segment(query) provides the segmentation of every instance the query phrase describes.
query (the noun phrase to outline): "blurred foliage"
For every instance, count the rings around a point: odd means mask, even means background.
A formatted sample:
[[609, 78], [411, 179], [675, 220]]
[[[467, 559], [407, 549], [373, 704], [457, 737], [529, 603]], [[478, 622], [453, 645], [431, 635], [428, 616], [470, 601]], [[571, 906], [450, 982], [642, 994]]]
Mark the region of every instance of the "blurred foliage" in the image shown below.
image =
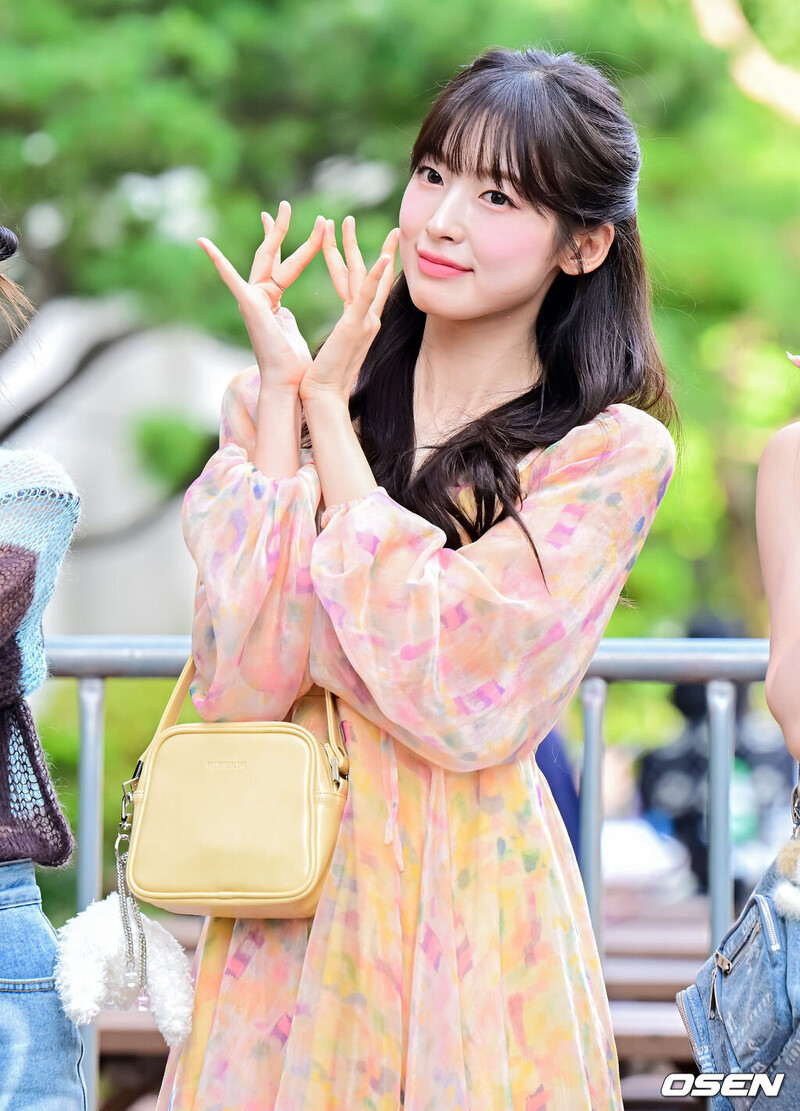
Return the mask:
[[216, 451], [219, 444], [218, 432], [201, 428], [194, 422], [171, 411], [146, 413], [137, 417], [132, 424], [132, 431], [137, 454], [142, 470], [161, 482], [169, 494], [185, 490], [202, 470], [211, 455]]
[[[285, 249], [297, 247], [319, 211], [338, 220], [353, 211], [366, 257], [373, 259], [387, 230], [396, 223], [409, 153], [419, 122], [445, 79], [489, 44], [572, 49], [601, 67], [617, 83], [641, 134], [644, 156], [640, 193], [640, 227], [652, 274], [656, 326], [672, 373], [686, 434], [678, 471], [626, 591], [635, 606], [616, 609], [609, 635], [677, 635], [700, 605], [742, 617], [752, 635], [765, 635], [766, 623], [753, 520], [756, 465], [770, 432], [796, 417], [800, 383], [783, 350], [800, 348], [797, 313], [800, 258], [800, 163], [797, 128], [747, 97], [730, 79], [727, 56], [701, 39], [688, 0], [438, 0], [225, 0], [189, 0], [168, 4], [149, 0], [29, 0], [0, 8], [0, 215], [23, 234], [27, 261], [18, 274], [38, 302], [57, 294], [101, 294], [120, 289], [134, 290], [152, 321], [188, 321], [240, 343], [244, 334], [236, 305], [195, 242], [197, 234], [210, 234], [244, 274], [261, 235], [259, 212], [290, 198], [295, 215]], [[332, 325], [340, 306], [319, 256], [286, 298], [313, 346]], [[674, 726], [673, 711], [647, 688], [630, 688], [614, 704], [610, 732], [615, 739], [651, 739]], [[787, 63], [798, 59], [800, 12], [795, 0], [743, 0], [743, 9], [767, 48]], [[107, 780], [114, 785], [139, 745], [110, 735]], [[189, 466], [191, 430], [179, 429], [173, 458], [152, 461], [162, 474]], [[119, 689], [134, 720], [146, 706], [139, 693], [124, 696]], [[156, 439], [152, 428], [139, 431], [144, 449]], [[133, 726], [121, 711], [119, 738]], [[125, 767], [112, 766], [124, 749]], [[153, 694], [152, 719], [162, 699]]]
[[741, 0], [741, 8], [754, 32], [761, 42], [778, 60], [795, 66], [800, 56], [800, 6], [786, 0]]

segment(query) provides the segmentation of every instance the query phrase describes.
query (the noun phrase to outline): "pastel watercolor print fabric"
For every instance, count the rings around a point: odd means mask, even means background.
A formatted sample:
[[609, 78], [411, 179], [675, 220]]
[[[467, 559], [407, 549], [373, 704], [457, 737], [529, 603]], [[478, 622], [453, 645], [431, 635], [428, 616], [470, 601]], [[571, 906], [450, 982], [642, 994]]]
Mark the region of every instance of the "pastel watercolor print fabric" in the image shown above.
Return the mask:
[[185, 495], [183, 533], [198, 570], [192, 641], [198, 672], [192, 691], [195, 707], [207, 720], [290, 719], [325, 734], [323, 686], [335, 693], [351, 757], [350, 792], [332, 865], [313, 921], [206, 920], [195, 960], [196, 992], [192, 1035], [169, 1055], [158, 1111], [539, 1111], [620, 1111], [622, 1104], [610, 1014], [582, 882], [567, 832], [533, 755], [585, 673], [673, 473], [675, 447], [667, 430], [651, 416], [621, 403], [520, 463], [524, 500], [520, 510], [543, 562], [546, 586], [530, 545], [513, 519], [496, 523], [476, 542], [449, 551], [442, 530], [396, 503], [382, 488], [319, 513], [320, 481], [309, 450], [295, 476], [271, 479], [252, 466], [259, 373], [254, 367], [233, 379], [224, 399], [219, 449]]

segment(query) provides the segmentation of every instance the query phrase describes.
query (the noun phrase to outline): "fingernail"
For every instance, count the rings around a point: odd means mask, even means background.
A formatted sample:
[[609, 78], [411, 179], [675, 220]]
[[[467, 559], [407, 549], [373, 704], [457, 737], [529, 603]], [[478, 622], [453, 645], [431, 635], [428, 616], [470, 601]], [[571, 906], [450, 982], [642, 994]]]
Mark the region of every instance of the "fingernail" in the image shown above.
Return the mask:
[[800, 356], [791, 354], [788, 350], [785, 352], [790, 361], [796, 364], [800, 361]]

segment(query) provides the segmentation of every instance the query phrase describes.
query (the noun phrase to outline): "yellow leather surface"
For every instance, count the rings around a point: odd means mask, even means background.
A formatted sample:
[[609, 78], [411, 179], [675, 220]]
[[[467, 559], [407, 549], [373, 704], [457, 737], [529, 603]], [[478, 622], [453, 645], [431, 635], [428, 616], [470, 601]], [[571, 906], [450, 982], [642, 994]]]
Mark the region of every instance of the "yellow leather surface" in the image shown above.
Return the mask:
[[[178, 913], [232, 917], [307, 917], [314, 913], [334, 848], [347, 795], [347, 780], [335, 785], [324, 741], [293, 722], [237, 722], [173, 725], [183, 699], [175, 705], [190, 666], [186, 666], [154, 739], [142, 757], [143, 766], [133, 796], [133, 818], [126, 874], [131, 893], [142, 901]], [[328, 747], [332, 723], [328, 716]]]

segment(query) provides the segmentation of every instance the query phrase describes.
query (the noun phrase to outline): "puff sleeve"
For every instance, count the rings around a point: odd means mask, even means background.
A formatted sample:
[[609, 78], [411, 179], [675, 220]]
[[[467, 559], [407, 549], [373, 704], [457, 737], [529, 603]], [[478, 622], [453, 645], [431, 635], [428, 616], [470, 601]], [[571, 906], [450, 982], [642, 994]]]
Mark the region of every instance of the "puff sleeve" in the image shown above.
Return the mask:
[[259, 386], [258, 368], [252, 367], [234, 377], [223, 396], [219, 447], [184, 496], [182, 519], [184, 540], [198, 570], [191, 639], [197, 674], [190, 691], [195, 706], [204, 720], [240, 720], [283, 719], [296, 698], [306, 693], [312, 685], [308, 665], [314, 595], [309, 572], [312, 547], [316, 534], [315, 516], [320, 499], [319, 480], [313, 462], [302, 463], [295, 475], [277, 479], [264, 476], [250, 461], [256, 438], [255, 418]]
[[311, 559], [311, 578], [344, 651], [387, 720], [397, 726], [396, 738], [433, 764], [461, 773], [513, 760], [545, 736], [576, 689], [598, 645], [622, 587], [636, 559], [672, 475], [675, 456], [671, 435], [659, 421], [629, 406], [617, 404], [586, 425], [578, 426], [534, 461], [530, 489], [519, 511], [534, 541], [545, 572], [546, 586], [530, 544], [512, 518], [494, 524], [479, 540], [456, 551], [444, 548], [445, 532], [392, 500], [383, 488], [324, 511]]

